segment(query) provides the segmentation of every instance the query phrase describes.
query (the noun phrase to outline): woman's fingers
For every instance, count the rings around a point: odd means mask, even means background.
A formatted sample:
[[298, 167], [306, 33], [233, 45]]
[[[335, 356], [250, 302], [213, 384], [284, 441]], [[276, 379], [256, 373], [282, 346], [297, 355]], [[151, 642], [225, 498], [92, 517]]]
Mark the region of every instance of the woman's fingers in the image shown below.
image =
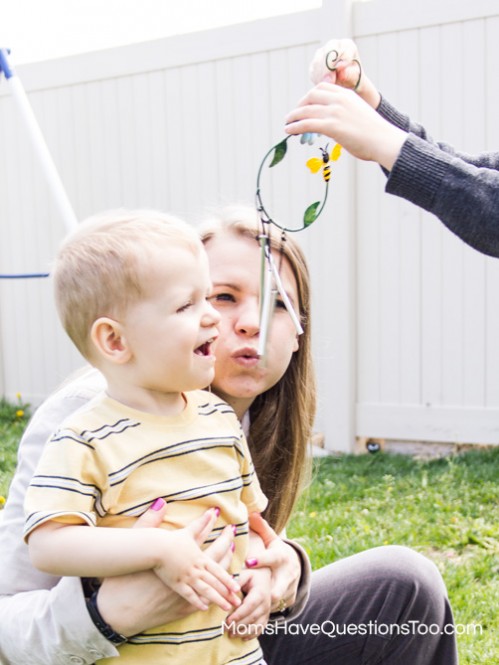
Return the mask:
[[226, 623], [229, 628], [229, 633], [233, 636], [238, 636], [244, 639], [249, 639], [260, 635], [263, 631], [268, 621], [270, 612], [270, 596], [269, 592], [270, 584], [270, 574], [268, 570], [253, 571], [242, 570], [239, 579], [244, 594], [243, 603], [227, 617]]
[[309, 68], [309, 74], [312, 82], [316, 84], [324, 80], [353, 88], [358, 80], [359, 66], [354, 63], [359, 62], [360, 58], [357, 47], [353, 41], [348, 39], [332, 39], [318, 49], [315, 53]]
[[254, 512], [249, 514], [249, 525], [250, 529], [257, 533], [261, 538], [266, 548], [274, 540], [278, 538], [277, 534], [275, 532], [270, 526], [266, 520], [262, 517], [260, 513]]
[[134, 523], [133, 528], [154, 528], [160, 526], [167, 511], [167, 504], [164, 499], [158, 497], [149, 507]]
[[207, 555], [226, 570], [227, 570], [232, 560], [234, 549], [234, 532], [231, 525], [227, 525], [223, 530], [216, 540], [215, 540], [204, 550]]
[[284, 600], [286, 608], [293, 605], [296, 599], [296, 594], [301, 573], [301, 563], [299, 557], [294, 548], [289, 545], [281, 539], [277, 537], [265, 551], [259, 554], [258, 559], [246, 559], [246, 567], [253, 569], [260, 569], [269, 568], [272, 572], [271, 599], [272, 611], [277, 611]]

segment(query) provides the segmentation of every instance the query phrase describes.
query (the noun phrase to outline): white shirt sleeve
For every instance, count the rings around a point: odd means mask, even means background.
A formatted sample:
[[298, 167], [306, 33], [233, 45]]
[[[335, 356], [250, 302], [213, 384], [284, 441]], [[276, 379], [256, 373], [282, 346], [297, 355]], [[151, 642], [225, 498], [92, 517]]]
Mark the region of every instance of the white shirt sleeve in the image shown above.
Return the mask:
[[0, 664], [5, 665], [58, 665], [91, 664], [100, 658], [116, 656], [119, 652], [99, 632], [88, 615], [79, 578], [59, 579], [36, 570], [31, 564], [27, 546], [23, 540], [24, 513], [23, 504], [26, 491], [47, 439], [66, 417], [88, 402], [103, 386], [102, 378], [96, 371], [92, 370], [69, 383], [51, 396], [35, 413], [20, 443], [17, 469], [9, 490], [8, 499], [0, 521], [0, 548], [2, 564], [0, 570]]

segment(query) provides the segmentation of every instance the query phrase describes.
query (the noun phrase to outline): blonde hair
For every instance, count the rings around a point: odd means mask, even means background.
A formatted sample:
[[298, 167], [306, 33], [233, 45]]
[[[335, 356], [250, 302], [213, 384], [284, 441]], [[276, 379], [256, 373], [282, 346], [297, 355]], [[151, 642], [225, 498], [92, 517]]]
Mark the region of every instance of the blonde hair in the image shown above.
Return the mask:
[[[202, 245], [196, 231], [186, 223], [172, 216], [150, 210], [115, 210], [93, 216], [84, 221], [62, 244], [57, 255], [53, 269], [53, 273], [56, 306], [63, 325], [67, 333], [84, 357], [89, 358], [91, 351], [89, 336], [93, 322], [101, 316], [118, 317], [124, 313], [128, 305], [143, 297], [143, 278], [147, 274], [148, 258], [158, 246], [165, 248], [174, 243], [183, 245], [197, 252], [202, 251]], [[168, 262], [168, 251], [164, 252], [164, 261]]]
[[[293, 355], [287, 370], [277, 384], [255, 398], [250, 409], [250, 430], [248, 439], [259, 481], [270, 502], [264, 516], [278, 533], [284, 528], [291, 514], [299, 494], [310, 474], [310, 460], [308, 452], [316, 410], [316, 385], [311, 350], [310, 305], [310, 282], [306, 260], [298, 244], [289, 235], [282, 245], [282, 251], [291, 268], [297, 284], [299, 312], [304, 333], [300, 336], [299, 348]], [[201, 239], [206, 246], [213, 237], [229, 234], [253, 239], [258, 242], [260, 227], [258, 217], [254, 209], [242, 206], [222, 208], [200, 227]], [[272, 247], [276, 254], [281, 251], [280, 231], [270, 238]]]

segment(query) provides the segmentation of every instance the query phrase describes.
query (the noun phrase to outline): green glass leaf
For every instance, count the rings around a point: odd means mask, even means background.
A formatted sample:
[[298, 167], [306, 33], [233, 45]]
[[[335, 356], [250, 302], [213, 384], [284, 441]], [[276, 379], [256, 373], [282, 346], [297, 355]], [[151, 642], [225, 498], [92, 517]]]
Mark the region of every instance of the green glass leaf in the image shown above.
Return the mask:
[[304, 226], [307, 227], [311, 225], [315, 221], [317, 217], [317, 210], [320, 204], [320, 200], [310, 205], [306, 210], [304, 214]]
[[285, 139], [275, 147], [274, 154], [272, 161], [269, 166], [269, 169], [279, 163], [283, 159], [286, 154], [287, 150], [287, 139]]

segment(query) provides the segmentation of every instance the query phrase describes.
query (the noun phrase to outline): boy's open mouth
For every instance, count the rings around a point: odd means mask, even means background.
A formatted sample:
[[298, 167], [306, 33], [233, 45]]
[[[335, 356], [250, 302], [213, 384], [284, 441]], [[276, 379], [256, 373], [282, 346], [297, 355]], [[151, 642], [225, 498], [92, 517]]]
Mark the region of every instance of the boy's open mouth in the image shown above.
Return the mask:
[[194, 353], [197, 355], [203, 356], [207, 356], [211, 355], [211, 347], [214, 340], [213, 339], [206, 342], [195, 349]]

